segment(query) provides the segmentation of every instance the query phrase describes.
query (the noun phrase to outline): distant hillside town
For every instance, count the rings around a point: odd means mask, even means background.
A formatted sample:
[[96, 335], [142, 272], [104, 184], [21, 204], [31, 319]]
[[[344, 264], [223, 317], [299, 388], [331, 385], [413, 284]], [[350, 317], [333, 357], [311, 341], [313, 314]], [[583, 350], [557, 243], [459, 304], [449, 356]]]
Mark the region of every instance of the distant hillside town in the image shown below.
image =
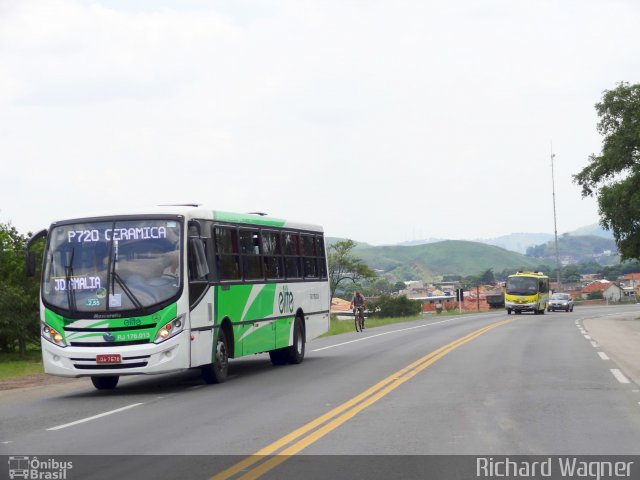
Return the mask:
[[[456, 290], [461, 289], [461, 283], [457, 281], [426, 283], [421, 280], [403, 281], [405, 288], [395, 294], [405, 296], [409, 299], [422, 302], [422, 312], [434, 312], [454, 310], [471, 311], [487, 311], [493, 308], [504, 308], [504, 282], [498, 282], [493, 285], [480, 285], [463, 291], [463, 298], [460, 303], [456, 298]], [[597, 277], [600, 275], [582, 275], [578, 282], [564, 283], [558, 287], [557, 282], [551, 281], [550, 285], [552, 292], [563, 292], [571, 294], [577, 305], [593, 304], [636, 303], [640, 295], [640, 273], [632, 273], [620, 276], [615, 282]], [[332, 302], [332, 314], [341, 314], [350, 311], [350, 302], [339, 298], [334, 298]]]

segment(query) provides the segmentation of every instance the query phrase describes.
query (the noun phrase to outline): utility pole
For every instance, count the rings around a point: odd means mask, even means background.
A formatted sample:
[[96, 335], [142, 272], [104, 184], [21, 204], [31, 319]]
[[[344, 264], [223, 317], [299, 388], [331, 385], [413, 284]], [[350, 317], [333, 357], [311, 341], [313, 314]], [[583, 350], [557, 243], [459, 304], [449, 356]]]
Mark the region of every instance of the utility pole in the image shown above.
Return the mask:
[[555, 246], [556, 265], [557, 287], [557, 291], [561, 291], [560, 276], [560, 265], [558, 243], [556, 210], [555, 191], [554, 168], [554, 159], [555, 155], [553, 152], [552, 143], [551, 145], [551, 151], [550, 155], [551, 161], [552, 185], [553, 202], [554, 224]]

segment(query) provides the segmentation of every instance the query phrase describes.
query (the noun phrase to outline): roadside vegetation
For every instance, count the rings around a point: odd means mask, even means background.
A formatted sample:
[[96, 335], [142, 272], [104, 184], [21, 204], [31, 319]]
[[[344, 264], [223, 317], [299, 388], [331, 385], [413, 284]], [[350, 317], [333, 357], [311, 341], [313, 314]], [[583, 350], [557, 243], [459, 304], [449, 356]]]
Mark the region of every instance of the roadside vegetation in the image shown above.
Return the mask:
[[[32, 345], [39, 345], [40, 330], [38, 297], [39, 285], [37, 277], [27, 278], [25, 271], [25, 247], [29, 236], [20, 234], [10, 223], [0, 223], [0, 355], [0, 361], [4, 364], [4, 354], [11, 354], [15, 352], [26, 357]], [[42, 252], [42, 244], [36, 248], [38, 255], [37, 265], [39, 266]]]
[[[386, 325], [414, 321], [423, 318], [421, 315], [416, 315], [409, 317], [376, 318], [365, 317], [365, 330]], [[332, 315], [331, 318], [329, 331], [323, 335], [324, 337], [354, 332], [355, 328], [354, 319], [339, 320], [337, 317]]]
[[[382, 326], [393, 324], [397, 324], [410, 322], [418, 320], [436, 320], [443, 317], [467, 315], [472, 314], [496, 312], [496, 309], [489, 312], [465, 311], [461, 313], [456, 309], [444, 310], [440, 313], [432, 313], [425, 315], [421, 314], [417, 314], [409, 316], [393, 317], [375, 317], [365, 316], [365, 330]], [[354, 319], [339, 319], [333, 314], [331, 318], [329, 331], [322, 336], [325, 337], [347, 333], [351, 333], [355, 331]]]
[[34, 349], [28, 349], [26, 353], [22, 354], [16, 352], [8, 353], [4, 352], [0, 354], [0, 380], [17, 377], [36, 374], [43, 373], [43, 368], [40, 350]]

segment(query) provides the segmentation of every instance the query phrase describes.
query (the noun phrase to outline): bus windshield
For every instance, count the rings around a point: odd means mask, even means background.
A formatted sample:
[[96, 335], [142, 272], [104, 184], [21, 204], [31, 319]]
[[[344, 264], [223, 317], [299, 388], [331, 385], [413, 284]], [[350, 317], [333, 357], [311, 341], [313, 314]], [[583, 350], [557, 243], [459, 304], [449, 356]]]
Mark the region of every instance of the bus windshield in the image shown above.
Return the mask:
[[538, 281], [536, 278], [528, 277], [520, 276], [522, 277], [508, 277], [506, 285], [506, 293], [513, 295], [533, 295], [538, 293]]
[[146, 220], [106, 221], [60, 225], [52, 228], [45, 257], [42, 293], [44, 302], [53, 307], [75, 313], [119, 312], [144, 309], [167, 301], [178, 294], [181, 288], [181, 224], [175, 220]]

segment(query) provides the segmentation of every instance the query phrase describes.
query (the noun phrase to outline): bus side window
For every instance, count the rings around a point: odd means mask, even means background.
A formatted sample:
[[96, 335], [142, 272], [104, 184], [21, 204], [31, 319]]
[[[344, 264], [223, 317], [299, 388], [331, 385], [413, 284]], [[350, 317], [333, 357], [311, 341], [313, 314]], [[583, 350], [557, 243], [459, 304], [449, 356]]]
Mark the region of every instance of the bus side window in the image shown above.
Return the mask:
[[188, 235], [187, 254], [189, 285], [189, 302], [192, 307], [199, 302], [202, 297], [207, 290], [209, 283], [209, 276], [210, 272], [207, 251], [207, 245], [211, 240], [207, 235], [201, 236], [201, 227], [199, 223], [194, 222], [189, 225]]
[[262, 230], [262, 243], [263, 249], [265, 270], [267, 279], [284, 279], [284, 273], [280, 235], [278, 232], [272, 231], [268, 231]]
[[304, 274], [305, 278], [313, 278], [317, 277], [317, 262], [316, 257], [314, 237], [311, 235], [302, 235], [302, 243], [304, 259]]
[[319, 277], [323, 278], [323, 279], [327, 278], [326, 261], [324, 242], [324, 238], [320, 235], [315, 236], [316, 246], [316, 254], [318, 257]]
[[299, 235], [291, 232], [285, 232], [283, 235], [284, 252], [286, 277], [288, 279], [301, 277], [300, 260], [300, 254]]
[[205, 249], [205, 240], [198, 238], [189, 238], [189, 272], [190, 280], [195, 281], [202, 280], [206, 280], [209, 273], [209, 269]]
[[230, 227], [222, 227], [218, 226], [214, 228], [214, 233], [216, 244], [216, 265], [218, 272], [218, 278], [223, 281], [240, 280], [240, 267], [238, 251], [238, 238], [237, 229]]
[[244, 278], [246, 280], [255, 280], [264, 278], [262, 267], [262, 260], [260, 254], [260, 233], [258, 230], [240, 229], [240, 252], [242, 256], [242, 266]]

